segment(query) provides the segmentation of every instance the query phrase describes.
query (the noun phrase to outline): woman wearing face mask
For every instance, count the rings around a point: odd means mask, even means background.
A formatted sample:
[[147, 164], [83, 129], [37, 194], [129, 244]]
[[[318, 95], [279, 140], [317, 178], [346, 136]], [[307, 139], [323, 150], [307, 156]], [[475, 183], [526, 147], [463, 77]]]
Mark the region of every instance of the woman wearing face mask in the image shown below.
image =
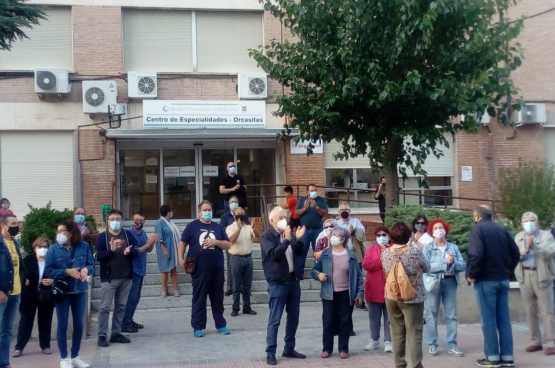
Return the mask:
[[356, 254], [346, 248], [349, 237], [348, 232], [344, 229], [334, 229], [331, 234], [330, 243], [332, 248], [326, 248], [322, 253], [319, 260], [315, 265], [311, 273], [312, 277], [321, 282], [321, 294], [323, 309], [323, 343], [322, 358], [329, 358], [333, 352], [334, 336], [337, 329], [338, 335], [338, 348], [341, 360], [348, 358], [350, 333], [353, 326], [352, 320], [353, 306], [363, 303], [364, 287], [362, 279], [362, 273], [357, 260]]
[[319, 261], [318, 260], [323, 250], [331, 246], [330, 243], [331, 233], [335, 227], [335, 220], [329, 219], [324, 222], [324, 230], [320, 234], [317, 240], [317, 244], [313, 256], [315, 261]]
[[[74, 222], [69, 221], [60, 223], [57, 228], [56, 242], [47, 253], [43, 277], [54, 279], [54, 283], [60, 279], [68, 279], [68, 289], [62, 301], [56, 305], [57, 323], [57, 342], [61, 358], [60, 368], [89, 368], [88, 364], [81, 360], [79, 354], [83, 331], [83, 323], [88, 291], [87, 275], [94, 275], [94, 261], [88, 244], [81, 240], [80, 231]], [[70, 356], [67, 349], [67, 332], [70, 307], [73, 318], [73, 328], [71, 354]], [[74, 261], [70, 269], [70, 260], [73, 256]]]
[[3, 198], [1, 199], [0, 200], [0, 216], [7, 215], [14, 215], [14, 214], [10, 209], [10, 202], [7, 198]]
[[413, 234], [409, 243], [409, 245], [416, 246], [422, 250], [423, 250], [426, 245], [433, 242], [433, 237], [427, 233], [427, 227], [429, 223], [427, 217], [424, 215], [419, 215], [412, 221], [412, 230]]
[[429, 354], [433, 356], [438, 355], [438, 338], [437, 327], [440, 303], [442, 302], [445, 315], [447, 334], [448, 353], [462, 358], [463, 353], [457, 346], [457, 289], [460, 284], [459, 273], [465, 270], [466, 265], [457, 245], [446, 241], [446, 237], [450, 231], [450, 226], [444, 221], [440, 219], [435, 219], [430, 222], [428, 226], [428, 234], [433, 235], [434, 241], [424, 247], [423, 254], [430, 264], [430, 270], [427, 272], [439, 279], [439, 287], [433, 290], [426, 292], [426, 324], [429, 348]]
[[383, 316], [384, 338], [384, 352], [388, 353], [392, 353], [392, 348], [388, 316], [385, 301], [385, 290], [386, 276], [384, 273], [381, 260], [381, 256], [384, 249], [389, 248], [390, 244], [389, 239], [389, 229], [385, 227], [378, 227], [375, 231], [377, 243], [367, 249], [363, 263], [363, 268], [368, 272], [366, 277], [365, 286], [365, 298], [368, 303], [370, 324], [370, 331], [371, 339], [368, 344], [364, 349], [368, 351], [376, 350], [379, 344], [380, 333], [382, 316]]
[[169, 205], [162, 205], [160, 208], [160, 218], [155, 225], [155, 233], [158, 234], [159, 240], [156, 249], [157, 260], [161, 274], [162, 284], [162, 292], [161, 297], [165, 299], [168, 295], [168, 275], [171, 275], [173, 287], [173, 293], [175, 297], [180, 297], [178, 282], [177, 268], [178, 262], [177, 251], [180, 235], [180, 231], [177, 226], [169, 221], [173, 216]]
[[36, 313], [38, 307], [38, 324], [40, 348], [43, 354], [53, 354], [50, 348], [52, 319], [54, 310], [54, 304], [50, 298], [51, 287], [53, 283], [53, 279], [43, 278], [46, 260], [46, 256], [50, 243], [46, 238], [41, 236], [34, 241], [32, 246], [35, 253], [27, 256], [23, 259], [26, 277], [25, 286], [21, 295], [21, 301], [19, 309], [21, 316], [18, 329], [18, 336], [13, 357], [20, 357], [31, 336]]

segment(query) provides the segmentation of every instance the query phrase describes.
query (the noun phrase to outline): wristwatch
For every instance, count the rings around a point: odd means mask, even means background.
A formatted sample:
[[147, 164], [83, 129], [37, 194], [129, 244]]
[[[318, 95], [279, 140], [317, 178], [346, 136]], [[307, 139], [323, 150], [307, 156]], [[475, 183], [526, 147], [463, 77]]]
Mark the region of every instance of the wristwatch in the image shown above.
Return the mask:
[[315, 209], [316, 210], [320, 209], [319, 208], [318, 205]]

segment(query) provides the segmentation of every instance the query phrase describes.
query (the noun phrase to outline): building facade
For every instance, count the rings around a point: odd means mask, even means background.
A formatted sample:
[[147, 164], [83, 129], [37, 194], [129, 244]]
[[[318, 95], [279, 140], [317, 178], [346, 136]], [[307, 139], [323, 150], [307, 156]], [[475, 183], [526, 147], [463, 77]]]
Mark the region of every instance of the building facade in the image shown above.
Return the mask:
[[[372, 215], [378, 213], [372, 190], [377, 187], [379, 176], [372, 171], [365, 156], [343, 162], [332, 159], [340, 146], [336, 143], [320, 145], [310, 157], [290, 139], [285, 142], [275, 141], [286, 120], [272, 116], [277, 107], [272, 93], [284, 93], [283, 87], [271, 80], [266, 81], [247, 51], [274, 40], [292, 38], [278, 20], [266, 12], [257, 0], [193, 0], [187, 1], [109, 0], [30, 0], [28, 3], [46, 5], [48, 19], [27, 33], [30, 39], [14, 43], [11, 52], [0, 51], [0, 195], [11, 200], [13, 210], [21, 219], [29, 210], [27, 204], [40, 207], [51, 201], [54, 208], [60, 209], [81, 206], [100, 220], [102, 203], [122, 209], [127, 220], [137, 210], [144, 212], [148, 220], [157, 220], [160, 204], [170, 204], [176, 219], [186, 221], [196, 217], [196, 205], [205, 198], [215, 203], [215, 216], [223, 214], [223, 203], [218, 189], [228, 161], [237, 161], [238, 171], [249, 185], [249, 211], [253, 217], [261, 216], [263, 204], [262, 195], [273, 203], [282, 190], [274, 184], [306, 184], [310, 182], [328, 187], [322, 190], [333, 208], [349, 197], [356, 213]], [[454, 138], [441, 159], [430, 158], [426, 163], [431, 188], [421, 189], [415, 176], [401, 183], [406, 192], [485, 199], [494, 197], [500, 168], [517, 165], [519, 161], [555, 161], [555, 68], [551, 62], [555, 47], [555, 39], [549, 30], [555, 16], [553, 12], [525, 21], [526, 28], [518, 40], [523, 44], [526, 60], [514, 77], [524, 100], [545, 105], [545, 124], [524, 124], [516, 129], [500, 127], [493, 119], [476, 135], [461, 133]], [[404, 195], [401, 202], [468, 208], [477, 205], [476, 201], [462, 199], [426, 198]], [[514, 16], [531, 15], [555, 6], [555, 1], [525, 0], [514, 11]], [[34, 70], [55, 72], [60, 93], [38, 93], [52, 81]], [[108, 116], [108, 105], [121, 104], [125, 114]], [[260, 82], [262, 78], [268, 98], [257, 96]], [[72, 91], [62, 91], [69, 84], [62, 76], [67, 69]], [[361, 189], [355, 193], [347, 193], [343, 187]]]

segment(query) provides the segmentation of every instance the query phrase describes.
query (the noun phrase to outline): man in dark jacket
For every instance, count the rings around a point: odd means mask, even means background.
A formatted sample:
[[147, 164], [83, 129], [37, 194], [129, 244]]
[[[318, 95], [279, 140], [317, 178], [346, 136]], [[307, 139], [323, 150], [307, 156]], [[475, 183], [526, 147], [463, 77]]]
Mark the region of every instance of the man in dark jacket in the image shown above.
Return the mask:
[[510, 319], [508, 295], [509, 287], [509, 277], [519, 262], [520, 258], [520, 252], [515, 242], [508, 232], [501, 226], [492, 221], [492, 209], [482, 204], [474, 212], [474, 219], [477, 224], [472, 228], [470, 233], [466, 271], [467, 280], [474, 283], [474, 291], [481, 316], [484, 339], [484, 345], [485, 359], [477, 360], [477, 365], [481, 367], [510, 367], [514, 365], [512, 329]]
[[101, 305], [98, 318], [98, 340], [97, 345], [101, 347], [108, 347], [107, 335], [110, 310], [114, 301], [114, 307], [110, 343], [129, 343], [130, 339], [121, 334], [123, 319], [130, 290], [132, 286], [133, 260], [139, 256], [136, 238], [130, 231], [121, 229], [121, 223], [123, 219], [122, 212], [113, 208], [107, 215], [108, 230], [98, 235], [95, 246], [97, 250], [96, 258], [100, 263], [101, 295]]
[[287, 308], [287, 318], [284, 350], [282, 356], [286, 357], [303, 359], [307, 357], [295, 351], [295, 336], [299, 320], [301, 290], [299, 282], [301, 269], [297, 266], [298, 256], [302, 255], [304, 250], [302, 241], [298, 240], [303, 238], [305, 230], [304, 226], [297, 230], [296, 237], [292, 233], [291, 229], [287, 224], [286, 212], [281, 207], [276, 207], [271, 212], [269, 218], [272, 227], [263, 233], [261, 237], [261, 246], [262, 264], [265, 276], [268, 283], [270, 313], [267, 328], [267, 364], [276, 365], [277, 334], [284, 308]]

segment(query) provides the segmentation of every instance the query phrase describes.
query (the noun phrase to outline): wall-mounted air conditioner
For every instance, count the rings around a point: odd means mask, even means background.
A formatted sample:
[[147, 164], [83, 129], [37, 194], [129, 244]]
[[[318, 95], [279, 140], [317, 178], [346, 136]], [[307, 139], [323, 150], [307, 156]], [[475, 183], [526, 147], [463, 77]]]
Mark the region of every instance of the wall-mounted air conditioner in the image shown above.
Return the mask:
[[40, 94], [66, 94], [71, 92], [71, 84], [69, 80], [69, 75], [67, 70], [63, 69], [35, 69], [35, 93]]
[[268, 97], [267, 75], [259, 73], [247, 73], [243, 74], [238, 74], [238, 95], [239, 99], [264, 99]]
[[546, 108], [545, 104], [541, 103], [526, 103], [517, 114], [517, 119], [516, 123], [521, 124], [542, 124], [547, 122], [546, 114]]
[[[477, 113], [472, 114], [473, 119], [478, 123], [481, 124], [489, 124], [491, 119], [487, 111], [486, 112], [485, 110], [483, 114]], [[465, 122], [465, 115], [461, 115], [460, 117], [461, 121]]]
[[92, 81], [82, 81], [83, 99], [83, 112], [87, 114], [108, 114], [109, 110], [109, 105], [113, 105], [117, 104], [118, 89], [116, 81], [112, 80], [96, 80]]
[[158, 83], [157, 80], [157, 72], [144, 72], [128, 71], [128, 98], [157, 98]]

